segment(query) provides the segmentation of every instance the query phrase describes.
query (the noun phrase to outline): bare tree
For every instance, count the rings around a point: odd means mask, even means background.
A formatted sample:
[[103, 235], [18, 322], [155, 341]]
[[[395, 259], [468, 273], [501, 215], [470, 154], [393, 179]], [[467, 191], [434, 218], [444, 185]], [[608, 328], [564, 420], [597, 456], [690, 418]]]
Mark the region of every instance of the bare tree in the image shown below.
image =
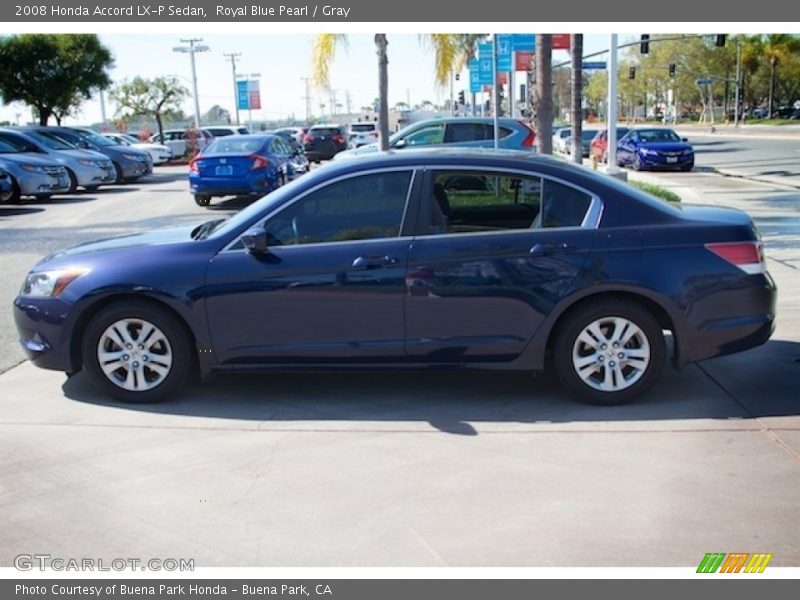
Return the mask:
[[[583, 34], [572, 34], [570, 42], [571, 52], [572, 73], [571, 86], [571, 122], [572, 144], [572, 149], [580, 149], [582, 145], [582, 123], [583, 119], [582, 96], [583, 95], [582, 68]], [[577, 151], [572, 153], [572, 161], [582, 165], [582, 152]]]
[[535, 67], [536, 71], [535, 84], [535, 115], [537, 151], [542, 154], [552, 154], [552, 128], [553, 114], [552, 91], [552, 34], [542, 34], [537, 37], [537, 47], [535, 57]]

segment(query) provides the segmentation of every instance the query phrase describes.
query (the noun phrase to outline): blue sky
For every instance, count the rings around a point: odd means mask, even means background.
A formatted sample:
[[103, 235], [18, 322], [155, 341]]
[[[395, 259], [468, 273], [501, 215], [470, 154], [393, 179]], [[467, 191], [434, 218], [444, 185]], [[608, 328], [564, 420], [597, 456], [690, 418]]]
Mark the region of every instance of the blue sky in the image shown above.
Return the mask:
[[[148, 78], [164, 75], [174, 75], [182, 79], [187, 88], [191, 89], [189, 55], [173, 52], [172, 47], [180, 45], [180, 38], [202, 37], [210, 52], [196, 54], [199, 99], [201, 113], [216, 104], [233, 111], [233, 85], [230, 61], [223, 56], [227, 53], [242, 53], [236, 68], [239, 73], [261, 73], [262, 111], [254, 111], [253, 119], [285, 118], [293, 114], [300, 120], [305, 117], [305, 83], [301, 78], [309, 75], [313, 33], [278, 34], [274, 33], [216, 34], [191, 35], [186, 32], [171, 34], [130, 33], [100, 34], [101, 39], [114, 53], [116, 64], [111, 74], [114, 82], [139, 75]], [[433, 53], [418, 34], [389, 33], [389, 63], [390, 105], [409, 99], [414, 104], [429, 100], [436, 103], [449, 97], [449, 89], [437, 89], [434, 83]], [[353, 109], [370, 104], [377, 95], [377, 64], [372, 34], [350, 33], [348, 46], [339, 50], [331, 71], [332, 86], [336, 91], [336, 101], [344, 106], [349, 90]], [[86, 102], [79, 115], [68, 120], [68, 124], [89, 124], [100, 120], [100, 102], [94, 99]], [[14, 104], [0, 107], [0, 120], [16, 122], [18, 112], [20, 123], [30, 119], [30, 110], [23, 105]], [[608, 46], [608, 35], [591, 34], [586, 37], [585, 53]], [[319, 101], [330, 104], [330, 94], [312, 91], [312, 113], [319, 113]], [[183, 109], [193, 114], [193, 103], [188, 99]], [[566, 51], [557, 51], [554, 58], [568, 58]], [[113, 116], [114, 106], [106, 104], [109, 118]], [[456, 93], [468, 79], [464, 73]], [[628, 34], [619, 36], [621, 40], [632, 37]]]

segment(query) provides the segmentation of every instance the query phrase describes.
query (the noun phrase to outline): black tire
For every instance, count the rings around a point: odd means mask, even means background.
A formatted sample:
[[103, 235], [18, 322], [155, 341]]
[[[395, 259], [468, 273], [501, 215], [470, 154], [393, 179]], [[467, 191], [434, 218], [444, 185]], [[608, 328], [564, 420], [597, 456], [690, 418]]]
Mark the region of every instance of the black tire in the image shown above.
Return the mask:
[[687, 163], [689, 164], [682, 165], [680, 168], [681, 171], [686, 172], [690, 171], [694, 168], [694, 163]]
[[69, 180], [69, 187], [67, 193], [71, 194], [76, 192], [78, 185], [76, 176], [72, 170], [66, 169]]
[[100, 186], [98, 185], [92, 185], [88, 186], [85, 186], [85, 190], [91, 192], [97, 191], [98, 190]]
[[[630, 402], [650, 389], [656, 382], [664, 366], [666, 355], [666, 348], [661, 326], [653, 315], [640, 305], [628, 300], [608, 298], [585, 304], [566, 315], [558, 330], [553, 351], [556, 373], [563, 386], [572, 394], [582, 401], [599, 405], [616, 405]], [[620, 332], [636, 331], [635, 335], [623, 345], [612, 347], [613, 334], [618, 331], [610, 319], [622, 319], [616, 323], [631, 323], [638, 329], [619, 328]], [[602, 334], [611, 336], [594, 347], [587, 346], [580, 337], [591, 324], [597, 324]], [[584, 378], [579, 374], [574, 361], [584, 361]], [[607, 383], [614, 389], [607, 390], [597, 389]], [[646, 359], [632, 358], [634, 354], [647, 355]]]
[[[180, 323], [165, 310], [142, 301], [128, 301], [124, 303], [112, 304], [99, 312], [91, 321], [85, 331], [81, 343], [83, 364], [92, 382], [100, 391], [120, 401], [142, 403], [163, 400], [174, 394], [185, 382], [193, 366], [193, 351], [189, 338]], [[129, 360], [141, 360], [143, 366], [134, 383], [142, 382], [144, 387], [153, 383], [145, 381], [147, 374], [157, 382], [150, 389], [134, 390], [125, 389], [121, 380], [127, 374], [128, 366], [118, 362], [120, 369], [108, 375], [103, 371], [98, 354], [102, 340], [106, 345], [110, 339], [105, 333], [111, 326], [125, 320], [133, 322], [132, 329], [125, 330], [132, 334], [143, 334], [145, 322], [159, 329], [167, 343], [159, 342], [147, 347], [147, 340], [138, 348], [129, 347], [132, 354], [126, 355]], [[163, 370], [159, 357], [171, 356], [171, 363], [163, 375], [151, 370], [145, 371], [149, 364], [156, 364]], [[113, 344], [111, 348], [104, 344], [107, 351], [124, 352], [125, 348], [117, 351]], [[151, 341], [161, 336], [154, 334], [150, 337]], [[135, 323], [142, 323], [137, 332]]]
[[113, 164], [115, 169], [116, 177], [114, 183], [117, 184], [124, 184], [125, 180], [122, 169], [118, 163], [114, 162]]
[[21, 198], [21, 194], [19, 186], [13, 176], [9, 175], [11, 182], [12, 186], [10, 190], [5, 198], [0, 198], [0, 203], [6, 203], [15, 204], [20, 202]]
[[209, 206], [211, 200], [211, 196], [200, 194], [195, 194], [194, 197], [195, 201], [198, 206], [205, 207]]

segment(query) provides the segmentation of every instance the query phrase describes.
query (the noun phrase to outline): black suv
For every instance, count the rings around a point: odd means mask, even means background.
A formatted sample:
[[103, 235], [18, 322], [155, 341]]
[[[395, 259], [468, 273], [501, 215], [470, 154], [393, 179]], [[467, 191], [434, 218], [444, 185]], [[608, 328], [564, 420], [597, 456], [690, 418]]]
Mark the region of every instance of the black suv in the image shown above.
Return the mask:
[[304, 150], [306, 157], [309, 161], [318, 162], [332, 158], [338, 153], [347, 149], [347, 126], [330, 124], [312, 126], [305, 135], [304, 140]]

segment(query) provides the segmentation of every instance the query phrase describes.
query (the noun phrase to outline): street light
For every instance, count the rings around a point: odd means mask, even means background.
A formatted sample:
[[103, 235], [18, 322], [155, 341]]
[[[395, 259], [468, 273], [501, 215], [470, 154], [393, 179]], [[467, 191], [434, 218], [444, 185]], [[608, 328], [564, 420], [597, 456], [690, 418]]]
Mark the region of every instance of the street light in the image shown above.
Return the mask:
[[197, 81], [195, 63], [195, 53], [200, 52], [205, 52], [210, 50], [209, 46], [205, 45], [196, 45], [196, 42], [201, 42], [203, 38], [194, 38], [190, 39], [182, 39], [179, 41], [190, 44], [187, 46], [179, 46], [173, 47], [173, 51], [177, 52], [190, 54], [190, 59], [195, 109], [194, 121], [196, 130], [200, 128], [199, 113], [199, 103], [197, 87]]

